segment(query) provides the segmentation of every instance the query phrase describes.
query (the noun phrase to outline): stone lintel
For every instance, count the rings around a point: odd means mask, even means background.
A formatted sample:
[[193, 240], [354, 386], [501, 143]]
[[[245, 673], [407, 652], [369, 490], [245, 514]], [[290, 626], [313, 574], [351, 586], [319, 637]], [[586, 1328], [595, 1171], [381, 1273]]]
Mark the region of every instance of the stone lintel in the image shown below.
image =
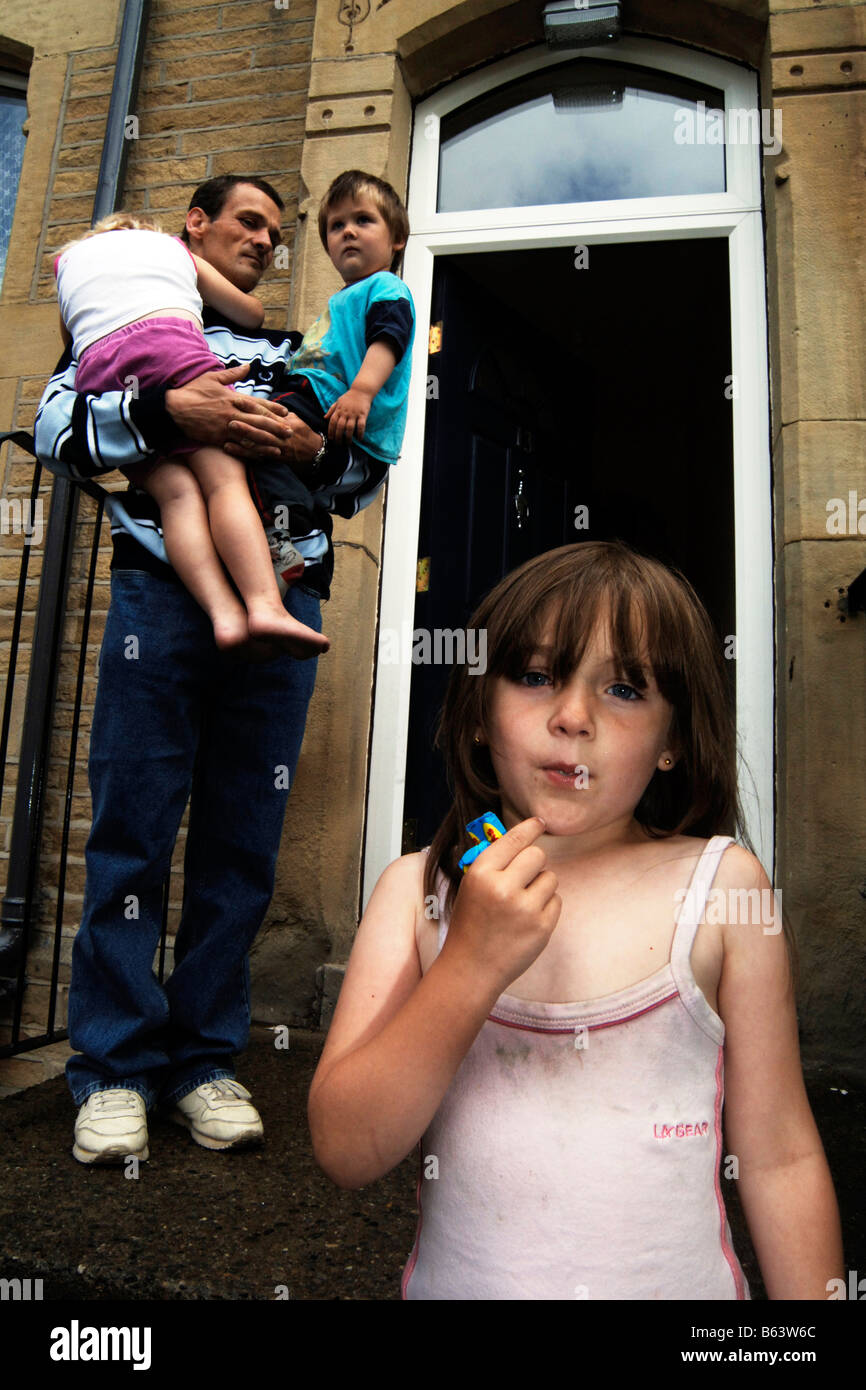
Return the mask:
[[775, 57], [772, 62], [772, 81], [774, 94], [792, 94], [858, 87], [862, 89], [866, 82], [866, 51], [842, 50], [832, 53], [826, 53]]
[[379, 95], [333, 98], [311, 101], [307, 107], [306, 128], [308, 134], [325, 132], [330, 134], [339, 131], [364, 131], [389, 126], [391, 122], [392, 98], [389, 93]]

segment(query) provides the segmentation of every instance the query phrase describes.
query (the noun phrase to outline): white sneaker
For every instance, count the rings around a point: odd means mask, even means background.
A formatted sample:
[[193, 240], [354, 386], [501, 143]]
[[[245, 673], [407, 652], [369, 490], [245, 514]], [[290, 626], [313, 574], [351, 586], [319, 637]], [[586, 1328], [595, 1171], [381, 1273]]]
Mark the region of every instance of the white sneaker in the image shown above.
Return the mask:
[[268, 532], [269, 547], [279, 590], [283, 597], [295, 581], [303, 576], [305, 569], [304, 557], [285, 534], [281, 532]]
[[168, 1114], [168, 1118], [190, 1130], [192, 1138], [203, 1147], [219, 1150], [232, 1147], [262, 1143], [263, 1138], [263, 1124], [255, 1107], [247, 1103], [251, 1098], [250, 1093], [234, 1079], [221, 1078], [200, 1086], [181, 1099]]
[[75, 1126], [73, 1154], [78, 1161], [84, 1163], [118, 1163], [131, 1156], [145, 1162], [149, 1157], [145, 1102], [141, 1093], [121, 1088], [110, 1088], [93, 1093], [80, 1108]]

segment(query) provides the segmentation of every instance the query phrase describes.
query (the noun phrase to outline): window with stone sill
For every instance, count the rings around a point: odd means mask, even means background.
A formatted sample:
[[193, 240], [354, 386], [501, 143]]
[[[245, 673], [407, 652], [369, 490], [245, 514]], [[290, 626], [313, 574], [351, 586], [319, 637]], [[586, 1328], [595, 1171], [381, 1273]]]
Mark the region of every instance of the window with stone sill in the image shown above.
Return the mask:
[[25, 146], [25, 138], [22, 127], [26, 118], [26, 79], [22, 74], [0, 70], [0, 288], [2, 284]]

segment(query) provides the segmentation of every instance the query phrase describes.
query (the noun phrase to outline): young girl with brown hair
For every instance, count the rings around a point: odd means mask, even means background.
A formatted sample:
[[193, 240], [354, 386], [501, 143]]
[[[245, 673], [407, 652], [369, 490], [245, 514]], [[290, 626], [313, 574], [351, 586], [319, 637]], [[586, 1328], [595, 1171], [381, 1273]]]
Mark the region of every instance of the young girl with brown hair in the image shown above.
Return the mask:
[[[744, 1299], [749, 1293], [726, 1220], [722, 1187], [736, 1179], [769, 1297], [822, 1300], [842, 1267], [838, 1212], [827, 1164], [806, 1097], [799, 1060], [790, 953], [766, 875], [756, 857], [731, 838], [739, 829], [735, 734], [719, 641], [693, 590], [681, 576], [617, 543], [582, 543], [538, 556], [504, 579], [481, 604], [470, 625], [487, 631], [488, 669], [483, 676], [454, 670], [438, 734], [454, 789], [454, 804], [428, 851], [402, 857], [382, 874], [362, 921], [310, 1098], [310, 1119], [317, 1161], [340, 1186], [357, 1187], [382, 1176], [420, 1142], [419, 1232], [402, 1283], [411, 1299]], [[457, 861], [468, 845], [464, 822], [493, 808], [508, 830], [461, 875]]]

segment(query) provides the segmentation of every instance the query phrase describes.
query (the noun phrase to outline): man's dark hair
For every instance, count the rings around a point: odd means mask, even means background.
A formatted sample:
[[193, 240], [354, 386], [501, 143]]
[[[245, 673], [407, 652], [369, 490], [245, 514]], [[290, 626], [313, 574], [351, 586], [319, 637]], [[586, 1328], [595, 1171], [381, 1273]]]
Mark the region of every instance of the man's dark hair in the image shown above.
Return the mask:
[[[200, 207], [211, 221], [220, 215], [232, 189], [240, 184], [253, 186], [270, 198], [281, 211], [286, 207], [283, 201], [272, 185], [259, 177], [233, 174], [224, 174], [212, 178], [199, 185], [192, 196], [187, 211]], [[182, 240], [189, 243], [189, 237], [185, 225], [180, 235]]]

